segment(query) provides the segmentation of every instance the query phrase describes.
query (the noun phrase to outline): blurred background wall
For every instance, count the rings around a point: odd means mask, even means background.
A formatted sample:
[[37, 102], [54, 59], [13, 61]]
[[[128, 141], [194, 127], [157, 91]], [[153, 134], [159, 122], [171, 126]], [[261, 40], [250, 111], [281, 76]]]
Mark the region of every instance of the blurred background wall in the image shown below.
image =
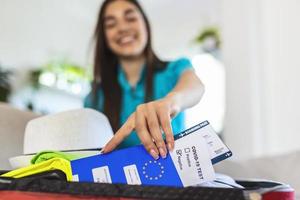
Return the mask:
[[226, 100], [225, 135], [228, 145], [237, 150], [239, 154], [238, 156], [247, 157], [255, 155], [270, 154], [274, 154], [296, 150], [300, 147], [298, 142], [300, 129], [300, 107], [298, 103], [300, 99], [300, 94], [299, 89], [300, 81], [299, 77], [300, 71], [299, 49], [300, 41], [300, 27], [298, 21], [300, 14], [298, 11], [300, 7], [300, 2], [296, 0], [253, 0], [245, 1], [233, 0], [225, 1], [222, 1], [222, 25], [224, 44], [223, 53], [227, 76]]

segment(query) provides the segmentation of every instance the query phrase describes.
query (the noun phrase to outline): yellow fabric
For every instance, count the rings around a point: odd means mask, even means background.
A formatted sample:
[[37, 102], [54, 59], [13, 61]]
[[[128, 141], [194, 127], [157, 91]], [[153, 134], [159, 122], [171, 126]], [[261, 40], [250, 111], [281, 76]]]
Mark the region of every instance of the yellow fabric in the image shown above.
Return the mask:
[[53, 158], [62, 158], [69, 161], [85, 157], [79, 154], [66, 152], [53, 151], [49, 150], [51, 151], [44, 151], [40, 152], [34, 156], [31, 160], [31, 164], [37, 164], [44, 161], [49, 160]]
[[20, 178], [35, 174], [41, 173], [46, 171], [55, 170], [59, 170], [63, 171], [66, 175], [68, 181], [71, 181], [72, 179], [72, 172], [71, 168], [70, 161], [60, 158], [55, 158], [36, 164], [30, 165], [30, 166], [11, 171], [0, 176], [6, 177], [19, 178]]

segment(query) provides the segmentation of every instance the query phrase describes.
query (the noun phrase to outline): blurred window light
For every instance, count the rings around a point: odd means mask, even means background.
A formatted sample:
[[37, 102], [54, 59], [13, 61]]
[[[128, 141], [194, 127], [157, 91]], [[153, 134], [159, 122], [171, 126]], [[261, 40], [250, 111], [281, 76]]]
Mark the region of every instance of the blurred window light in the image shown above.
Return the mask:
[[223, 123], [225, 108], [225, 72], [224, 65], [218, 60], [210, 54], [206, 53], [197, 55], [192, 58], [192, 63], [195, 69], [196, 74], [198, 75], [205, 86], [205, 92], [203, 97], [199, 104], [198, 104], [192, 108], [187, 110], [186, 115], [186, 123], [187, 127], [194, 125], [200, 121], [208, 120], [217, 132], [221, 133], [223, 129]]
[[82, 90], [82, 85], [79, 83], [75, 83], [71, 85], [71, 90], [74, 94], [79, 95], [81, 94]]
[[69, 87], [69, 85], [67, 81], [62, 77], [59, 77], [57, 83], [56, 81], [56, 86], [58, 89], [68, 91]]
[[49, 86], [49, 87], [53, 86], [56, 82], [56, 78], [55, 74], [48, 72], [44, 72], [46, 73], [42, 73], [39, 78], [39, 83], [42, 85]]

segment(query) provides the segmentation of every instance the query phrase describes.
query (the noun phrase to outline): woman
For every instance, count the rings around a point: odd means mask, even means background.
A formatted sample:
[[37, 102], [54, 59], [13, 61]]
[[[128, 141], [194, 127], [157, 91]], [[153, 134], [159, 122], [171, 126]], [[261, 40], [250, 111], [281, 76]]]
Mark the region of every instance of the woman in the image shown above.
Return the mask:
[[[149, 23], [141, 7], [136, 0], [106, 0], [101, 7], [95, 32], [95, 37], [96, 43], [95, 50], [93, 91], [88, 95], [85, 101], [85, 106], [94, 108], [106, 114], [113, 128], [116, 133], [103, 149], [102, 152], [106, 153], [111, 151], [117, 147], [122, 148], [142, 143], [147, 151], [157, 160], [160, 156], [165, 158], [168, 150], [173, 150], [174, 146], [174, 140], [173, 133], [177, 133], [184, 129], [184, 119], [183, 110], [196, 104], [200, 101], [204, 91], [204, 87], [199, 79], [194, 72], [191, 63], [186, 59], [179, 59], [169, 63], [161, 61], [154, 53], [151, 46], [151, 33]], [[165, 136], [166, 144], [164, 141]]]

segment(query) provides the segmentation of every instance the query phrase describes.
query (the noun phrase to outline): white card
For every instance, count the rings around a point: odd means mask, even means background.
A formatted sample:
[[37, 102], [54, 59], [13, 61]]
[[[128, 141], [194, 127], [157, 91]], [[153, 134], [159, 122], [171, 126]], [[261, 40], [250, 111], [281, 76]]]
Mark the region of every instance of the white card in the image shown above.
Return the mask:
[[184, 137], [184, 138], [189, 136], [190, 134], [194, 134], [201, 135], [201, 136], [206, 142], [210, 156], [211, 160], [213, 164], [217, 163], [232, 156], [232, 152], [229, 149], [222, 141], [216, 133], [211, 126], [208, 121], [205, 121], [184, 131], [175, 136], [176, 141]]
[[215, 178], [215, 174], [210, 157], [210, 155], [207, 147], [206, 142], [200, 134], [194, 133], [181, 138], [176, 140], [174, 150], [170, 154], [171, 157], [178, 173], [184, 187], [189, 186], [200, 184], [209, 181], [213, 181]]

